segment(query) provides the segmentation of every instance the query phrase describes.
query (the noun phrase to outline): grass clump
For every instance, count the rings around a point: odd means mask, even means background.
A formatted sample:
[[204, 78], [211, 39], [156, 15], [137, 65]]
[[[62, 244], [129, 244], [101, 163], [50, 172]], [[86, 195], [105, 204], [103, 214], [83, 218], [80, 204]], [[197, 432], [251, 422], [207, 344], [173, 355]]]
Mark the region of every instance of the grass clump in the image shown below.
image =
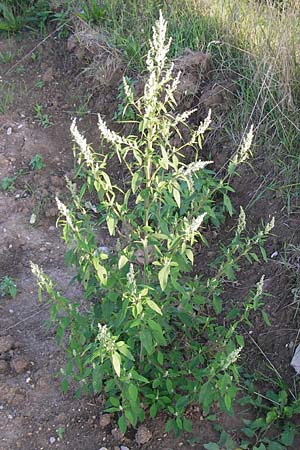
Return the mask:
[[[216, 402], [222, 410], [231, 413], [239, 387], [240, 374], [238, 360], [244, 346], [244, 338], [238, 331], [241, 324], [250, 325], [251, 312], [261, 310], [263, 277], [258, 283], [255, 290], [248, 293], [242, 305], [223, 312], [226, 282], [235, 280], [242, 259], [246, 258], [250, 263], [266, 257], [263, 245], [273, 226], [273, 220], [250, 238], [247, 234], [245, 213], [241, 207], [237, 228], [227, 246], [222, 247], [208, 274], [207, 261], [202, 261], [203, 268], [197, 276], [193, 274], [194, 255], [193, 248], [198, 240], [208, 244], [201, 230], [210, 224], [221, 226], [227, 213], [233, 214], [228, 181], [236, 172], [239, 165], [248, 158], [252, 137], [252, 130], [229, 164], [224, 178], [219, 179], [209, 167], [213, 162], [200, 159], [203, 137], [210, 124], [210, 116], [195, 129], [190, 129], [190, 139], [176, 146], [171, 139], [180, 134], [179, 127], [189, 128], [186, 121], [195, 111], [177, 114], [174, 97], [180, 78], [174, 78], [167, 57], [171, 42], [166, 40], [166, 22], [161, 15], [153, 30], [153, 37], [146, 61], [148, 74], [143, 97], [136, 99], [129, 84], [124, 81], [124, 89], [128, 102], [136, 113], [135, 131], [130, 136], [122, 136], [109, 129], [99, 115], [99, 131], [110, 150], [96, 153], [80, 133], [74, 120], [71, 130], [76, 145], [80, 176], [86, 179], [80, 191], [69, 181], [73, 202], [67, 206], [57, 199], [63, 226], [63, 236], [69, 247], [67, 259], [76, 268], [77, 278], [84, 288], [86, 301], [84, 308], [61, 295], [47, 275], [37, 265], [31, 264], [41, 292], [46, 290], [52, 304], [51, 319], [56, 325], [58, 340], [66, 346], [69, 361], [62, 373], [64, 390], [68, 389], [69, 379], [79, 382], [78, 392], [106, 393], [106, 412], [116, 412], [120, 429], [125, 432], [127, 427], [144, 421], [146, 412], [153, 418], [162, 410], [170, 416], [165, 429], [174, 431], [191, 430], [191, 423], [185, 416], [186, 409], [193, 403], [200, 403], [206, 414]], [[114, 184], [107, 169], [117, 157], [127, 173], [125, 184]], [[99, 226], [107, 228], [113, 246], [109, 249], [101, 247], [97, 236]], [[186, 148], [193, 149], [193, 161], [185, 161]], [[91, 200], [86, 202], [87, 193], [93, 193]]]

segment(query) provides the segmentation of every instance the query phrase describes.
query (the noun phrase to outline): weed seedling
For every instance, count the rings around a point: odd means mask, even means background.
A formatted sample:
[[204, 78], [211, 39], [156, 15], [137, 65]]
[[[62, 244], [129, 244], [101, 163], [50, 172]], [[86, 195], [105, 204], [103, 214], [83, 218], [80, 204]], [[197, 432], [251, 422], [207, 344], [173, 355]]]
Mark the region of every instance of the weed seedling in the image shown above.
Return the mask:
[[14, 281], [11, 277], [5, 276], [2, 280], [0, 284], [0, 296], [3, 297], [9, 296], [13, 298], [15, 298], [17, 293], [17, 290], [16, 285]]
[[40, 154], [36, 154], [31, 160], [30, 163], [29, 163], [32, 170], [40, 170], [44, 168], [45, 166], [45, 164], [43, 158]]
[[1, 183], [1, 189], [4, 191], [10, 191], [14, 190], [15, 186], [14, 185], [15, 182], [17, 177], [15, 176], [11, 177], [6, 177], [2, 178]]
[[0, 63], [7, 64], [8, 64], [12, 61], [13, 55], [11, 51], [9, 50], [5, 52], [1, 52], [0, 50]]
[[35, 118], [39, 124], [41, 126], [45, 128], [46, 128], [53, 124], [50, 121], [50, 115], [43, 113], [42, 105], [36, 104], [34, 108]]
[[36, 86], [38, 89], [42, 89], [44, 86], [44, 82], [41, 80], [37, 80], [36, 85]]

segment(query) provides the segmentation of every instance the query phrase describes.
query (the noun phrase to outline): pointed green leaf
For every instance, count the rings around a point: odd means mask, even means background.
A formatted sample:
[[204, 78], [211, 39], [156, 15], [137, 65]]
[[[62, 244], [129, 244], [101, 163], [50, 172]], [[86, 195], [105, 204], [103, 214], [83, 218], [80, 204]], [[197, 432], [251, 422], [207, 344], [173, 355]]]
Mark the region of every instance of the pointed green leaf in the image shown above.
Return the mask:
[[118, 267], [120, 271], [127, 263], [128, 261], [128, 259], [125, 255], [121, 255], [118, 262]]
[[160, 270], [158, 276], [160, 284], [162, 291], [164, 291], [167, 285], [168, 279], [170, 272], [170, 267], [171, 266], [167, 265]]
[[112, 359], [112, 364], [116, 373], [119, 378], [120, 376], [120, 370], [121, 362], [121, 358], [119, 354], [120, 353], [115, 352], [112, 354], [111, 361]]
[[149, 307], [158, 314], [161, 315], [162, 315], [162, 312], [158, 305], [153, 301], [151, 299], [147, 299], [147, 301], [146, 302]]
[[181, 202], [181, 198], [180, 193], [177, 189], [173, 188], [173, 195], [175, 200], [178, 207], [179, 208], [180, 208]]

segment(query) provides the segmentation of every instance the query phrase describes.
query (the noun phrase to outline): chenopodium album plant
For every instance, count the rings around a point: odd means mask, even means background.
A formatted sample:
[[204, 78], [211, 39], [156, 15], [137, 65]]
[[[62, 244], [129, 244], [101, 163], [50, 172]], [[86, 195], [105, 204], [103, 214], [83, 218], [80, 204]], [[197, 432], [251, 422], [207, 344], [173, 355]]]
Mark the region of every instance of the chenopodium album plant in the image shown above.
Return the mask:
[[[67, 348], [68, 362], [63, 371], [63, 389], [67, 391], [70, 378], [78, 382], [78, 392], [106, 393], [106, 412], [117, 412], [119, 428], [124, 432], [129, 423], [134, 426], [144, 420], [147, 410], [152, 418], [162, 411], [168, 414], [167, 430], [190, 430], [191, 424], [184, 416], [189, 404], [200, 403], [206, 414], [214, 403], [231, 414], [234, 400], [238, 390], [239, 372], [237, 361], [244, 344], [243, 338], [237, 331], [241, 323], [249, 323], [251, 311], [260, 309], [263, 278], [259, 281], [255, 292], [250, 292], [245, 301], [221, 318], [225, 281], [234, 281], [242, 258], [258, 262], [258, 251], [266, 258], [263, 244], [273, 226], [272, 221], [250, 238], [245, 231], [246, 219], [242, 207], [235, 233], [231, 241], [220, 250], [220, 255], [208, 272], [204, 258], [194, 272], [193, 246], [199, 240], [208, 245], [202, 231], [209, 224], [220, 226], [227, 211], [232, 216], [233, 210], [228, 194], [231, 189], [227, 181], [236, 172], [237, 166], [249, 156], [252, 129], [230, 163], [224, 178], [220, 180], [208, 167], [213, 161], [204, 161], [199, 158], [204, 133], [210, 125], [210, 116], [195, 130], [190, 130], [190, 140], [177, 147], [172, 144], [174, 136], [179, 135], [193, 111], [176, 115], [175, 91], [180, 81], [180, 73], [175, 78], [167, 59], [170, 41], [166, 42], [166, 23], [161, 15], [153, 30], [153, 37], [147, 59], [148, 76], [142, 98], [135, 99], [133, 91], [125, 81], [124, 89], [129, 103], [136, 113], [136, 133], [124, 137], [110, 130], [99, 115], [99, 131], [110, 148], [101, 154], [95, 152], [80, 133], [74, 120], [71, 130], [75, 143], [80, 175], [85, 181], [78, 193], [75, 185], [68, 181], [73, 201], [69, 207], [57, 200], [63, 226], [63, 237], [69, 247], [67, 259], [77, 270], [77, 278], [85, 289], [86, 302], [84, 307], [63, 297], [40, 268], [32, 263], [32, 270], [37, 277], [40, 291], [46, 291], [52, 303], [51, 320], [56, 323], [58, 340]], [[125, 170], [124, 182], [113, 182], [108, 170], [112, 162], [116, 165], [116, 157]], [[99, 232], [105, 225], [112, 239], [109, 251], [99, 243]], [[186, 163], [185, 152], [187, 148], [194, 149], [194, 160]]]

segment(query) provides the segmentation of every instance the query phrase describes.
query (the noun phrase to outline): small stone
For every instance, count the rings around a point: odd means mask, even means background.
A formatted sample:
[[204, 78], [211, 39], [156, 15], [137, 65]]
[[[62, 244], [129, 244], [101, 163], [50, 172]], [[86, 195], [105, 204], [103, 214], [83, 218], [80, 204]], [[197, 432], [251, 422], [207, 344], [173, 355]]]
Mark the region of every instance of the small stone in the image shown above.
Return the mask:
[[122, 432], [118, 429], [120, 428], [114, 428], [113, 430], [112, 428], [111, 434], [113, 438], [115, 441], [119, 441], [122, 440], [123, 436], [124, 436]]
[[56, 442], [56, 438], [54, 437], [50, 437], [49, 442], [51, 443], [49, 444], [54, 444]]
[[50, 226], [49, 229], [49, 231], [55, 231], [56, 227], [55, 229], [55, 226]]
[[42, 77], [43, 82], [49, 82], [53, 81], [54, 77], [53, 72], [53, 68], [51, 67], [49, 67], [45, 72]]
[[145, 426], [143, 425], [139, 426], [139, 427], [135, 436], [135, 440], [138, 445], [142, 445], [146, 443], [152, 438], [152, 434], [151, 431]]
[[4, 353], [9, 351], [10, 350], [14, 347], [14, 339], [9, 335], [5, 336], [0, 336], [0, 353]]
[[101, 416], [99, 422], [100, 427], [103, 428], [107, 427], [111, 422], [111, 418], [110, 414], [105, 414]]
[[50, 177], [50, 183], [55, 187], [61, 187], [65, 185], [65, 179], [63, 177], [59, 177], [59, 176], [54, 175]]
[[12, 359], [10, 363], [11, 368], [18, 374], [21, 374], [27, 371], [29, 365], [29, 361], [24, 358], [20, 357], [16, 357]]
[[120, 450], [128, 450], [130, 449], [126, 446], [121, 445], [120, 448]]
[[7, 135], [11, 135], [12, 133], [12, 127], [8, 127], [7, 132], [6, 131]]
[[4, 360], [0, 360], [0, 374], [2, 374], [6, 372], [7, 372], [8, 368], [8, 363]]

